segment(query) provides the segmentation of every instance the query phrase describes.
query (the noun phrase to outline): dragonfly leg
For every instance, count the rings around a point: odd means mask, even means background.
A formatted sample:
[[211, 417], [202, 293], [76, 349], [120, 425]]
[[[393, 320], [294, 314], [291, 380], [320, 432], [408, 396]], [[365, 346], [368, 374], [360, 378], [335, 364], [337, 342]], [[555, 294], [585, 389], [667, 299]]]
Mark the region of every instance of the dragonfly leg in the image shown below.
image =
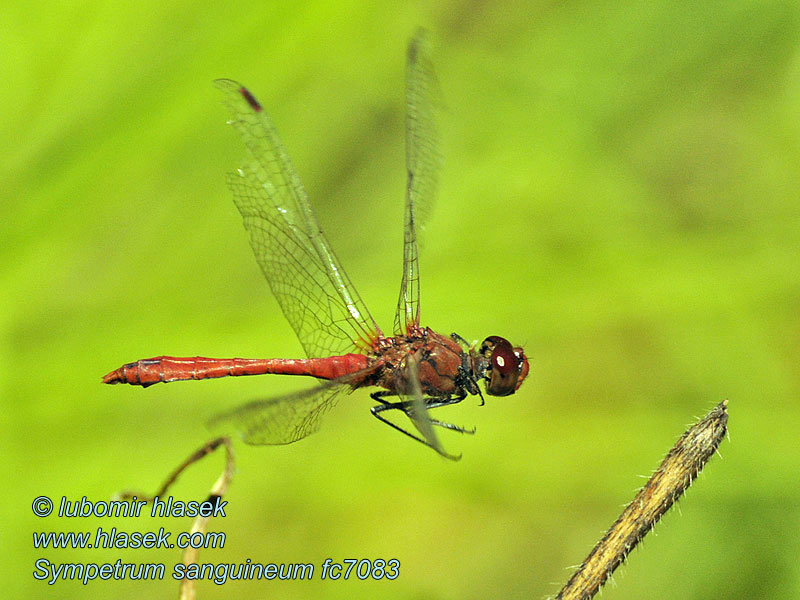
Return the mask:
[[[391, 402], [383, 398], [394, 395], [390, 392], [382, 391], [371, 394], [372, 398], [382, 404], [371, 409], [373, 415], [410, 436], [430, 446], [431, 445], [383, 418], [376, 414], [388, 410], [399, 410], [407, 415], [412, 406], [410, 401]], [[426, 400], [425, 405], [426, 410], [459, 403], [466, 397], [466, 394], [451, 397], [435, 401]], [[475, 433], [475, 428], [468, 429], [451, 423], [442, 421], [435, 419], [430, 419], [431, 424], [457, 432], [471, 435]]]
[[[434, 419], [430, 419], [431, 424], [464, 434], [475, 434], [477, 428], [473, 427], [469, 429], [455, 425], [455, 424]], [[426, 408], [429, 409], [450, 405], [458, 403], [466, 397], [466, 394], [449, 398], [442, 401], [426, 403]]]
[[463, 350], [462, 366], [459, 369], [459, 376], [456, 382], [459, 387], [464, 387], [472, 394], [478, 395], [481, 401], [480, 405], [483, 406], [485, 402], [479, 386], [478, 387], [476, 377], [473, 371], [472, 361], [474, 354], [474, 347], [470, 345], [468, 341], [457, 333], [454, 332], [450, 334], [450, 338], [460, 345]]
[[480, 390], [481, 389], [476, 386], [476, 389], [478, 389], [478, 394], [481, 400], [479, 406], [483, 406], [485, 405], [485, 401], [483, 395]]
[[[439, 452], [440, 451], [427, 441], [420, 437], [413, 434], [379, 414], [385, 410], [398, 409], [405, 411], [398, 405], [402, 403], [393, 403], [381, 400], [382, 404], [371, 408], [371, 414], [382, 422], [411, 438]], [[454, 457], [445, 453], [444, 456], [457, 460], [461, 457]]]
[[456, 425], [451, 423], [441, 421], [434, 419], [430, 419], [431, 424], [464, 434], [467, 434], [471, 435], [476, 433], [476, 428], [474, 427], [467, 429]]
[[397, 396], [396, 392], [384, 391], [378, 391], [376, 392], [370, 393], [370, 397], [375, 400], [386, 406], [393, 406], [398, 403], [396, 403], [383, 399], [387, 397]]
[[450, 334], [451, 338], [464, 348], [467, 352], [471, 346], [468, 341], [457, 333], [454, 332]]

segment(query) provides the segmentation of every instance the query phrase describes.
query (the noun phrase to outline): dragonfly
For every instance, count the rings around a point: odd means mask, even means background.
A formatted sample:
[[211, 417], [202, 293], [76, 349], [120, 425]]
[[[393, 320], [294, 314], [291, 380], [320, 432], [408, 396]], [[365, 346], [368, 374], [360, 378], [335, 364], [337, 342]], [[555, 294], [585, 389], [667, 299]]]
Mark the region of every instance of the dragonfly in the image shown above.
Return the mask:
[[[126, 364], [102, 377], [105, 384], [125, 383], [145, 387], [162, 382], [264, 374], [303, 375], [320, 380], [315, 387], [279, 397], [254, 401], [214, 418], [212, 422], [232, 427], [249, 445], [289, 444], [318, 430], [321, 416], [337, 403], [343, 393], [374, 386], [372, 416], [450, 459], [461, 458], [445, 451], [434, 428], [470, 434], [476, 431], [430, 417], [429, 411], [461, 402], [465, 397], [477, 395], [484, 405], [480, 382], [489, 396], [514, 395], [529, 373], [529, 363], [523, 349], [494, 334], [473, 345], [457, 334], [443, 335], [420, 324], [420, 291], [418, 234], [437, 193], [439, 160], [437, 119], [438, 85], [432, 63], [428, 34], [420, 29], [409, 42], [406, 59], [406, 182], [402, 279], [392, 335], [385, 335], [375, 322], [340, 263], [318, 223], [303, 186], [271, 119], [250, 91], [233, 80], [216, 80], [215, 85], [221, 90], [234, 127], [250, 152], [244, 165], [228, 175], [227, 182], [244, 223], [254, 255], [282, 311], [305, 350], [306, 359], [255, 359], [158, 356]], [[413, 429], [395, 423], [400, 413], [411, 421]]]

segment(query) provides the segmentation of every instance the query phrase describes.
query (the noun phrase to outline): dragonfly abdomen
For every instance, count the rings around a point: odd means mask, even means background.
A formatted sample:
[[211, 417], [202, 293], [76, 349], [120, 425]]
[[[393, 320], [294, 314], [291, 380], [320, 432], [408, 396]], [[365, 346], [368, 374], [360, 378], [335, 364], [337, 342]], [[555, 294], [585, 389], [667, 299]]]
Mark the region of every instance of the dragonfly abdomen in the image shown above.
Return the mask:
[[369, 365], [369, 358], [361, 354], [345, 354], [347, 355], [307, 359], [244, 359], [240, 358], [222, 359], [199, 357], [179, 357], [163, 356], [140, 360], [133, 363], [128, 363], [104, 376], [103, 382], [109, 384], [126, 383], [145, 387], [161, 382], [167, 382], [236, 376], [268, 374], [302, 375], [325, 379], [334, 379], [365, 368]]

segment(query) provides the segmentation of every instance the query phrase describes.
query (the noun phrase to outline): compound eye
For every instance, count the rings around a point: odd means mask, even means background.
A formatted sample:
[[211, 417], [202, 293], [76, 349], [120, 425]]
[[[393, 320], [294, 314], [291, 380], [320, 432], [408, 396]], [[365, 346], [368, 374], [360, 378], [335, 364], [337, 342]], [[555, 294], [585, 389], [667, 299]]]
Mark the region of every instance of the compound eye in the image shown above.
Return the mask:
[[486, 389], [488, 394], [496, 396], [504, 396], [512, 394], [517, 388], [517, 382], [520, 374], [521, 360], [508, 341], [498, 336], [492, 336], [484, 340], [479, 352], [489, 361], [485, 376], [487, 380]]
[[507, 340], [502, 340], [506, 343], [496, 345], [491, 356], [492, 369], [504, 376], [510, 375], [518, 370], [519, 361], [513, 350], [511, 345]]

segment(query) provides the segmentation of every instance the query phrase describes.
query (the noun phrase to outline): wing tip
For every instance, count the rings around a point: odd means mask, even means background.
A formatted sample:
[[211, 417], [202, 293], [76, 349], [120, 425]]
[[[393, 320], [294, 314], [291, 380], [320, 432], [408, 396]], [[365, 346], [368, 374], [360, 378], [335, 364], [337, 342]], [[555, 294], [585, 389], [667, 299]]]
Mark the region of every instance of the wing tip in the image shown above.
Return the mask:
[[259, 102], [247, 88], [234, 80], [222, 78], [214, 80], [214, 86], [228, 94], [237, 94], [245, 100], [252, 110], [256, 112], [262, 112], [263, 108]]

